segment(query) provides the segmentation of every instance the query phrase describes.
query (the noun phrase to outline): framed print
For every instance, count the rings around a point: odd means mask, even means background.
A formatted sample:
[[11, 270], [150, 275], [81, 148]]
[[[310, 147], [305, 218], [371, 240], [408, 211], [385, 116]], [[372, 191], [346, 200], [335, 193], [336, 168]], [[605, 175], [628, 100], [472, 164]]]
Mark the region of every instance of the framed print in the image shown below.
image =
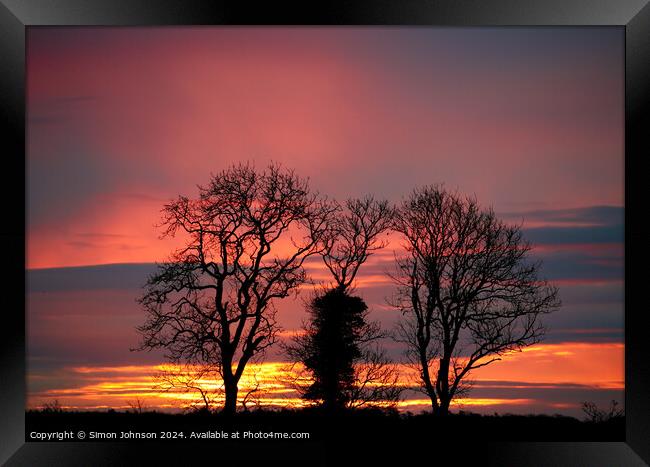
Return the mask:
[[3, 189], [9, 212], [2, 231], [8, 257], [3, 298], [1, 461], [11, 465], [129, 465], [143, 462], [187, 465], [209, 460], [248, 463], [276, 460], [317, 464], [367, 462], [392, 456], [403, 462], [437, 458], [447, 451], [463, 454], [462, 462], [500, 465], [643, 465], [650, 461], [648, 445], [648, 367], [641, 308], [643, 247], [641, 165], [648, 148], [647, 130], [650, 8], [644, 0], [620, 2], [423, 2], [323, 5], [318, 13], [300, 6], [253, 9], [201, 2], [50, 2], [1, 0], [2, 96], [8, 167]]

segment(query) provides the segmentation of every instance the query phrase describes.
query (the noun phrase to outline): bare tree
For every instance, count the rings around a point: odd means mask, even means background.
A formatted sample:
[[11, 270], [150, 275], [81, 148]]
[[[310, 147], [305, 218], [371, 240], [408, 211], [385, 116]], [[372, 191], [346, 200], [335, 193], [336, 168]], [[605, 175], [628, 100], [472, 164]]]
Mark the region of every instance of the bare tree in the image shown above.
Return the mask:
[[434, 413], [447, 414], [451, 400], [469, 388], [464, 384], [470, 372], [500, 359], [502, 355], [540, 341], [545, 331], [539, 317], [559, 307], [558, 291], [546, 281], [537, 277], [542, 263], [532, 261], [529, 255], [532, 245], [523, 239], [520, 227], [507, 225], [499, 220], [491, 209], [481, 210], [475, 198], [449, 192], [438, 186], [428, 186], [414, 191], [401, 205], [394, 216], [394, 228], [404, 239], [405, 256], [397, 259], [397, 271], [392, 276], [400, 289], [393, 303], [405, 316], [398, 327], [400, 340], [407, 344], [407, 358], [419, 368], [421, 389], [430, 397]]
[[387, 241], [380, 239], [380, 235], [387, 232], [391, 223], [393, 210], [387, 201], [377, 201], [371, 196], [367, 196], [361, 199], [349, 199], [346, 203], [346, 209], [331, 218], [325, 246], [322, 256], [324, 263], [332, 275], [336, 286], [343, 290], [348, 289], [352, 284], [359, 269], [373, 252], [386, 246]]
[[57, 398], [55, 400], [48, 402], [44, 403], [41, 409], [41, 412], [46, 413], [61, 413], [64, 411], [63, 408]]
[[130, 411], [135, 414], [141, 414], [147, 410], [147, 406], [145, 402], [140, 398], [136, 396], [136, 399], [131, 401], [126, 401], [130, 408]]
[[258, 379], [258, 375], [255, 371], [250, 378], [252, 379], [251, 386], [247, 389], [246, 393], [242, 399], [242, 406], [245, 411], [250, 411], [249, 404], [256, 408], [260, 408], [260, 399], [262, 395], [261, 383]]
[[586, 416], [586, 420], [593, 423], [600, 423], [624, 417], [625, 414], [624, 409], [618, 407], [619, 403], [615, 400], [611, 400], [609, 408], [605, 410], [601, 409], [593, 402], [583, 402], [582, 409]]
[[249, 165], [239, 164], [212, 176], [208, 186], [199, 186], [199, 198], [191, 199], [182, 196], [163, 207], [163, 236], [182, 235], [185, 242], [149, 279], [140, 302], [148, 314], [146, 322], [138, 328], [142, 338], [140, 349], [164, 348], [170, 362], [197, 365], [207, 365], [217, 369], [224, 384], [225, 395], [224, 412], [231, 415], [236, 412], [239, 381], [247, 364], [262, 357], [265, 350], [274, 343], [277, 329], [274, 302], [296, 292], [298, 287], [307, 280], [303, 265], [306, 258], [321, 251], [329, 216], [335, 210], [328, 201], [310, 190], [307, 181], [275, 164], [260, 172]]
[[[186, 402], [184, 408], [193, 412], [202, 412], [209, 413], [215, 410], [216, 405], [223, 399], [223, 385], [218, 385], [220, 378], [220, 370], [208, 364], [196, 367], [186, 365], [169, 367], [162, 370], [155, 374], [154, 377], [156, 384], [153, 389], [165, 393], [195, 394], [195, 398]], [[206, 385], [205, 380], [215, 381]], [[217, 386], [211, 388], [211, 383]]]
[[369, 342], [362, 344], [362, 356], [354, 367], [354, 384], [349, 392], [348, 408], [360, 408], [370, 406], [377, 406], [387, 408], [395, 408], [404, 389], [398, 383], [399, 375], [397, 365], [392, 362], [384, 349], [371, 341], [388, 336], [382, 332], [380, 337], [376, 337]]
[[387, 230], [391, 223], [392, 209], [386, 201], [377, 201], [369, 196], [359, 200], [347, 200], [346, 209], [339, 211], [331, 221], [322, 257], [334, 280], [334, 286], [315, 293], [307, 305], [311, 320], [303, 324], [303, 330], [284, 348], [293, 361], [302, 363], [305, 374], [296, 375], [294, 387], [304, 399], [316, 401], [326, 409], [334, 411], [344, 408], [356, 408], [368, 405], [394, 405], [398, 399], [401, 391], [397, 385], [397, 371], [377, 341], [386, 336], [378, 322], [367, 320], [368, 308], [361, 298], [350, 295], [354, 280], [360, 268], [374, 251], [384, 247], [387, 243], [378, 237]]

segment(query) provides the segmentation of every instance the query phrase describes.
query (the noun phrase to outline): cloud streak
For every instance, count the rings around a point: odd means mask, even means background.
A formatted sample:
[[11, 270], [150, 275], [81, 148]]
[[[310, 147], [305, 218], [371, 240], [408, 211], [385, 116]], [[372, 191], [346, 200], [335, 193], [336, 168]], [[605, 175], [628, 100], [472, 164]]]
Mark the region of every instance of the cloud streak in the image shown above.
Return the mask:
[[[504, 364], [497, 364], [474, 373], [472, 396], [455, 401], [454, 409], [468, 409], [477, 412], [555, 413], [560, 412], [576, 416], [580, 413], [580, 403], [585, 400], [606, 401], [610, 398], [622, 399], [622, 345], [581, 343], [575, 344], [536, 346], [523, 353], [519, 353], [506, 358]], [[29, 379], [28, 407], [36, 408], [56, 398], [65, 408], [91, 410], [111, 407], [129, 409], [129, 402], [139, 398], [149, 409], [178, 410], [195, 399], [196, 395], [171, 391], [162, 395], [151, 388], [156, 384], [153, 375], [166, 368], [166, 365], [124, 365], [120, 366], [75, 366], [49, 371], [31, 373]], [[293, 370], [282, 361], [250, 365], [242, 380], [240, 389], [244, 392], [259, 384], [262, 405], [280, 407], [304, 405], [292, 388], [286, 385]], [[406, 390], [398, 408], [403, 411], [429, 410], [429, 404], [415, 388], [417, 377], [412, 367], [401, 365], [399, 384]], [[616, 372], [610, 373], [594, 363], [604, 351], [616, 349], [621, 357]], [[542, 378], [531, 377], [530, 366], [558, 354], [554, 373], [536, 374]], [[570, 367], [578, 361], [584, 366], [574, 380], [568, 379], [565, 367]], [[205, 379], [204, 385], [218, 391], [221, 386], [220, 381]], [[584, 355], [594, 354], [594, 358], [586, 362]], [[515, 377], [510, 379], [498, 378], [504, 375]], [[619, 379], [608, 380], [609, 375]], [[499, 365], [514, 368], [498, 368]]]

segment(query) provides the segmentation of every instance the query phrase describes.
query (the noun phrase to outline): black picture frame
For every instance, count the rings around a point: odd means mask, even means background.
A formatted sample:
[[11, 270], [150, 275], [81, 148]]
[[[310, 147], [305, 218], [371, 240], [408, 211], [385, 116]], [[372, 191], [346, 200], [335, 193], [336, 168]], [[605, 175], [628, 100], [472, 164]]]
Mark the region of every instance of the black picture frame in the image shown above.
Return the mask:
[[[164, 445], [145, 443], [24, 443], [25, 407], [25, 198], [25, 50], [26, 28], [39, 25], [64, 26], [235, 25], [368, 25], [495, 26], [620, 26], [625, 28], [625, 382], [626, 441], [609, 443], [515, 443], [479, 442], [467, 448], [460, 439], [458, 447], [446, 445], [445, 450], [465, 449], [462, 461], [484, 465], [644, 465], [650, 461], [650, 372], [641, 288], [645, 278], [641, 273], [645, 258], [642, 242], [647, 238], [647, 228], [643, 226], [642, 162], [650, 153], [648, 115], [650, 111], [650, 7], [647, 0], [417, 0], [371, 0], [354, 3], [333, 2], [269, 3], [254, 6], [242, 1], [230, 4], [213, 1], [157, 0], [0, 0], [0, 106], [5, 135], [2, 141], [4, 175], [1, 186], [5, 213], [0, 229], [4, 256], [5, 277], [0, 298], [2, 317], [0, 344], [0, 462], [9, 465], [127, 465], [134, 455], [156, 456], [167, 464], [193, 465], [194, 456], [207, 455], [218, 463], [212, 443], [205, 443], [186, 449], [177, 443]], [[266, 444], [262, 446], [246, 445], [246, 466], [255, 456], [265, 460], [278, 453], [289, 464], [294, 458], [300, 462], [297, 452], [288, 453], [285, 447]], [[302, 449], [313, 454], [308, 464], [338, 463], [336, 450], [306, 443]], [[421, 452], [433, 461], [436, 445], [433, 439], [422, 451], [410, 446], [394, 447], [395, 453], [406, 461]]]

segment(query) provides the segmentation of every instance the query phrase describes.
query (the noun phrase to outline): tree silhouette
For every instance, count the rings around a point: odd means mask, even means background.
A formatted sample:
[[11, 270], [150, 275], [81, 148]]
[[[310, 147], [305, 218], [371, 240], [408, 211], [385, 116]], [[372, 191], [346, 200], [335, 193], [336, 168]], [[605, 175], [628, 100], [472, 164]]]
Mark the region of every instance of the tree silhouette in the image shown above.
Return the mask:
[[391, 224], [393, 211], [387, 201], [377, 201], [371, 196], [367, 196], [361, 199], [348, 199], [344, 209], [338, 210], [337, 215], [331, 217], [328, 231], [325, 240], [326, 245], [321, 254], [324, 263], [334, 279], [334, 287], [346, 290], [351, 286], [361, 266], [374, 251], [384, 248], [388, 241], [380, 239], [381, 234], [387, 232]]
[[199, 186], [199, 198], [191, 199], [182, 196], [163, 207], [163, 236], [182, 235], [184, 243], [149, 279], [140, 302], [147, 313], [147, 320], [138, 330], [142, 338], [140, 349], [164, 348], [171, 363], [201, 366], [213, 369], [223, 381], [225, 397], [224, 412], [231, 415], [236, 412], [239, 381], [248, 362], [262, 358], [265, 350], [275, 342], [276, 327], [274, 301], [291, 295], [306, 279], [303, 264], [306, 258], [321, 251], [330, 214], [336, 209], [331, 204], [309, 189], [308, 182], [276, 164], [259, 173], [249, 164], [239, 164], [212, 176], [208, 186]]
[[301, 362], [310, 377], [298, 376], [300, 381], [309, 380], [309, 384], [296, 386], [305, 399], [319, 402], [325, 410], [332, 411], [378, 403], [389, 404], [398, 401], [400, 390], [396, 387], [397, 373], [377, 341], [386, 335], [381, 330], [379, 323], [368, 320], [369, 309], [362, 298], [350, 294], [351, 287], [360, 267], [374, 251], [385, 246], [385, 242], [378, 238], [390, 226], [392, 210], [386, 201], [379, 202], [370, 197], [359, 200], [348, 200], [345, 210], [331, 220], [325, 247], [322, 258], [333, 279], [333, 284], [316, 293], [307, 306], [310, 319], [303, 326], [303, 332], [294, 338], [286, 347], [287, 354], [296, 362]]
[[136, 396], [135, 400], [129, 401], [127, 401], [127, 405], [128, 404], [130, 408], [130, 412], [136, 414], [140, 414], [144, 413], [147, 409], [147, 405], [143, 400]]
[[504, 354], [538, 342], [545, 332], [539, 318], [559, 306], [557, 289], [538, 277], [541, 263], [529, 260], [531, 245], [523, 239], [520, 228], [499, 222], [492, 210], [481, 210], [476, 199], [449, 192], [437, 185], [414, 190], [395, 212], [393, 227], [403, 237], [406, 254], [397, 260], [397, 271], [392, 276], [400, 288], [393, 304], [404, 314], [399, 326], [399, 339], [407, 345], [407, 358], [419, 370], [421, 389], [430, 398], [434, 413], [447, 415], [452, 399], [467, 390], [467, 378], [471, 371], [497, 361]]
[[582, 409], [586, 416], [586, 421], [594, 423], [600, 423], [607, 422], [614, 419], [622, 418], [625, 414], [624, 409], [619, 408], [619, 403], [615, 400], [611, 400], [610, 405], [608, 409], [601, 409], [593, 402], [587, 401], [582, 403]]
[[184, 409], [190, 412], [203, 413], [211, 413], [221, 398], [223, 398], [223, 387], [212, 388], [204, 383], [204, 380], [212, 378], [216, 375], [220, 375], [219, 370], [206, 363], [198, 367], [194, 367], [190, 365], [167, 367], [154, 374], [154, 379], [156, 383], [153, 389], [164, 393], [195, 394], [195, 399], [187, 401], [184, 405]]
[[58, 400], [59, 399], [54, 399], [53, 401], [44, 403], [41, 409], [42, 414], [43, 413], [61, 413], [64, 411], [63, 408]]

